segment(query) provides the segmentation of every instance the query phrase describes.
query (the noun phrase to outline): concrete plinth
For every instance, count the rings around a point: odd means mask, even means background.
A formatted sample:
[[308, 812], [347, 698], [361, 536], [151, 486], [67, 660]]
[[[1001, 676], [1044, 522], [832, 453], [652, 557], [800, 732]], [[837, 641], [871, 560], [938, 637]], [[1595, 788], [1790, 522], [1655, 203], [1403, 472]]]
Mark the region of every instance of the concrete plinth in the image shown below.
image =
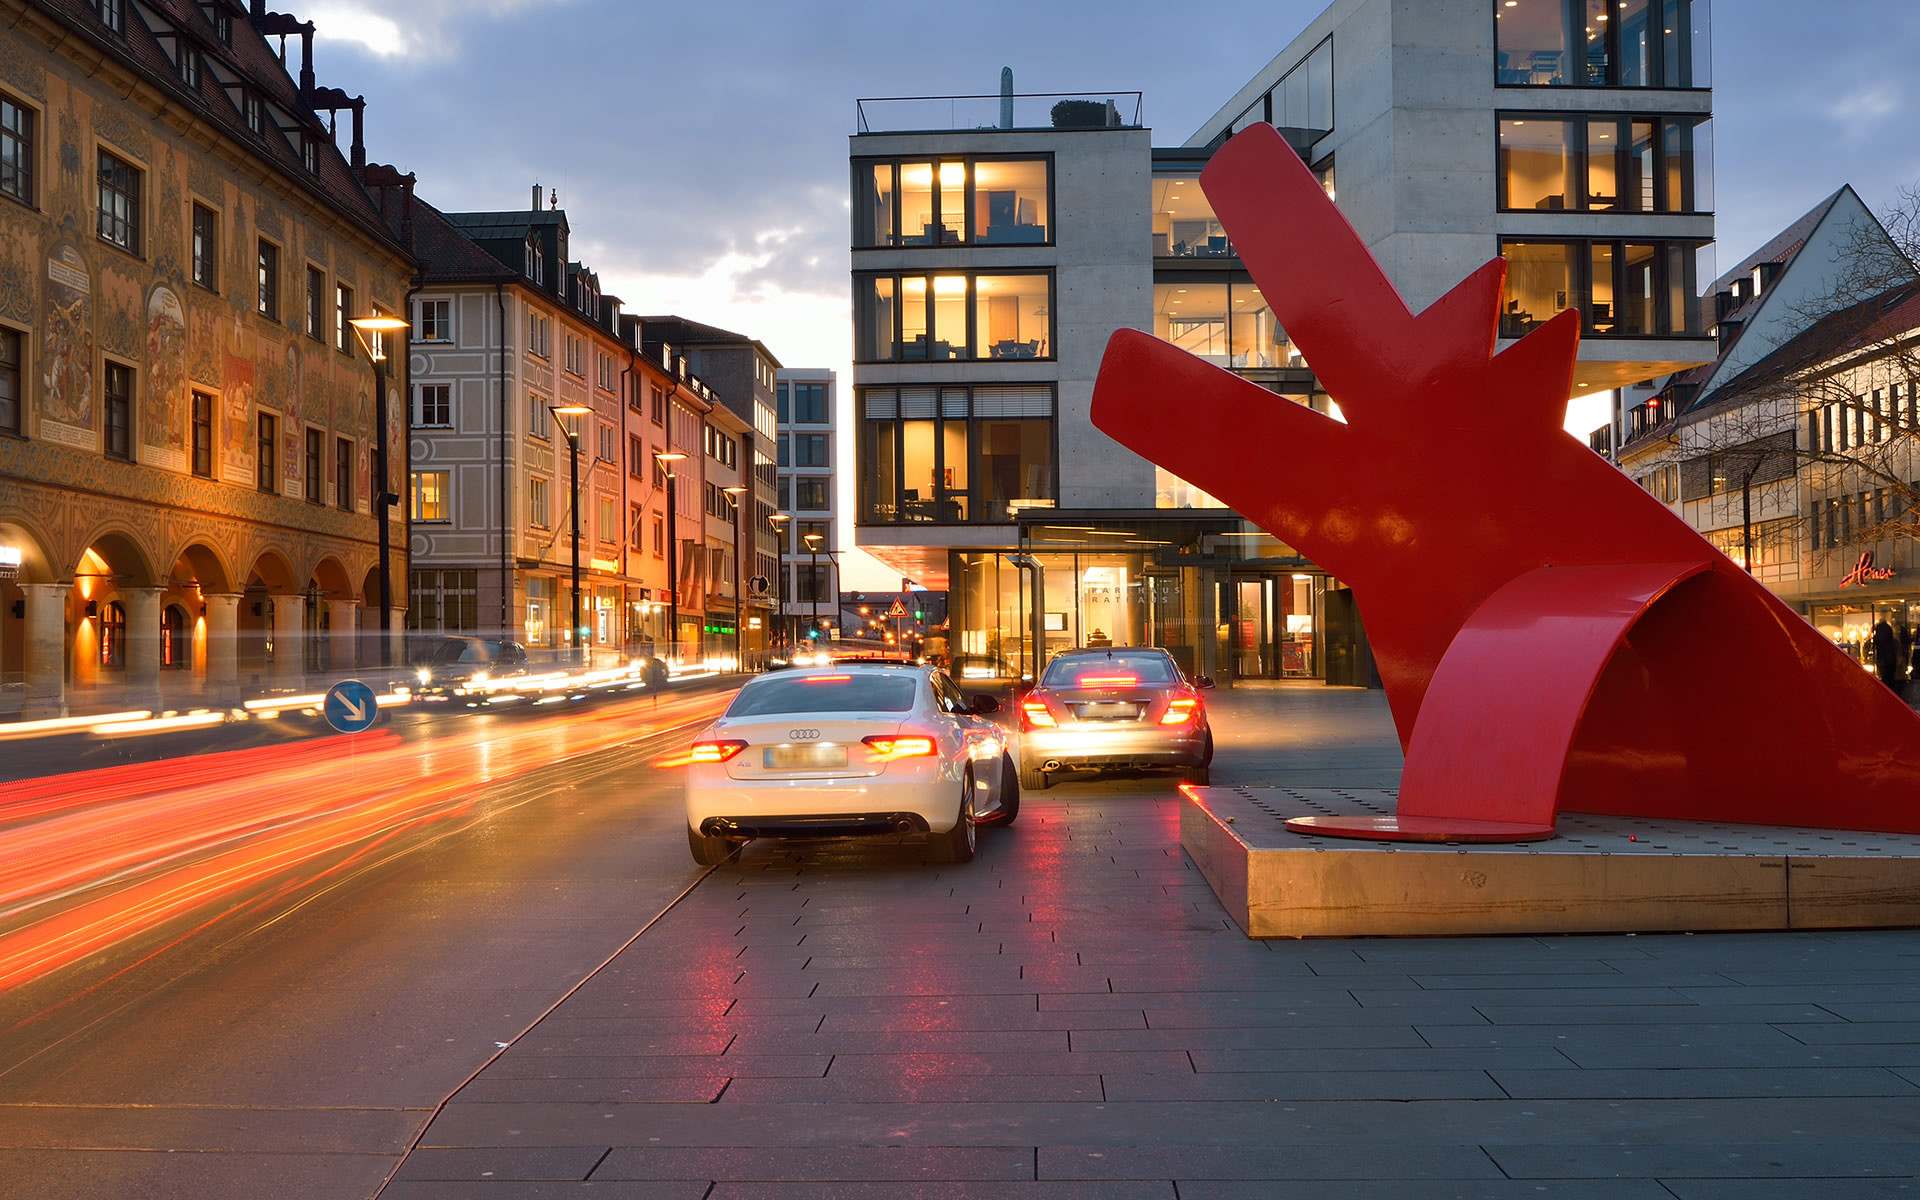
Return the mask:
[[1189, 788], [1182, 807], [1181, 840], [1226, 908], [1251, 937], [1303, 937], [1867, 928], [1920, 924], [1920, 836], [1562, 814], [1553, 840], [1505, 845], [1384, 843], [1294, 834], [1283, 825], [1286, 818], [1305, 815], [1382, 815], [1394, 812], [1395, 794], [1381, 789]]

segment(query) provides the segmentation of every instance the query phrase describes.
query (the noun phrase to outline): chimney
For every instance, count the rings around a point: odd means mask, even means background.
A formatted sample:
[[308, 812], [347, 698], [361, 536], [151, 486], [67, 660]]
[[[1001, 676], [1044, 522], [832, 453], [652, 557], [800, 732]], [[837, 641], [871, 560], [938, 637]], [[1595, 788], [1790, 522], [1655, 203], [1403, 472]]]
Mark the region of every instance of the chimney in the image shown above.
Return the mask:
[[543, 191], [542, 187], [537, 181], [532, 185], [531, 200], [531, 211], [536, 213], [540, 211]]
[[1003, 129], [1013, 129], [1014, 111], [1013, 99], [1014, 95], [1013, 73], [1010, 67], [1003, 67], [1000, 85], [1000, 115], [999, 126]]
[[300, 28], [302, 43], [302, 64], [299, 81], [300, 94], [304, 104], [311, 108], [315, 84], [315, 75], [313, 67], [313, 43], [316, 27], [313, 22], [309, 21], [302, 24]]
[[355, 168], [362, 168], [367, 163], [363, 137], [363, 115], [366, 104], [364, 96], [356, 96], [352, 104], [352, 140], [350, 152], [350, 163]]
[[250, 18], [257, 20], [263, 18], [266, 14], [265, 0], [250, 0]]

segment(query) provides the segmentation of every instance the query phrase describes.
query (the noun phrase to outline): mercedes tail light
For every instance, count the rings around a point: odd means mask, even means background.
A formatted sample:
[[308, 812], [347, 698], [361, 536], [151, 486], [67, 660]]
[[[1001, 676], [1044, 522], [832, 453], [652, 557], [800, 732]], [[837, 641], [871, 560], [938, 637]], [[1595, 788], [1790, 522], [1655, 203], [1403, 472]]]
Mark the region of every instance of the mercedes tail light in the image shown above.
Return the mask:
[[1028, 729], [1057, 727], [1057, 722], [1043, 701], [1028, 700], [1022, 702], [1020, 710], [1022, 721]]
[[1199, 708], [1199, 702], [1196, 698], [1186, 697], [1176, 697], [1170, 701], [1167, 709], [1160, 720], [1160, 725], [1180, 725], [1191, 721]]
[[744, 740], [727, 739], [696, 742], [691, 748], [691, 762], [696, 763], [723, 763], [733, 758], [746, 748], [747, 744]]

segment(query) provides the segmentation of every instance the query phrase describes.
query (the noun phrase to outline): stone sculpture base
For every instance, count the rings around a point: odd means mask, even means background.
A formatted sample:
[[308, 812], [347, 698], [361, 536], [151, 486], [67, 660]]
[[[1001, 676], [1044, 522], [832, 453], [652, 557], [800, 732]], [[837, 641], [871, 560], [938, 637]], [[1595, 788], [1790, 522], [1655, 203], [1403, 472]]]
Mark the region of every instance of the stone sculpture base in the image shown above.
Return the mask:
[[1361, 841], [1293, 833], [1284, 822], [1297, 816], [1384, 817], [1395, 812], [1393, 791], [1353, 789], [1183, 787], [1182, 842], [1232, 916], [1250, 937], [1396, 936], [1875, 928], [1920, 924], [1920, 835], [1865, 833], [1562, 813], [1552, 840], [1503, 845]]

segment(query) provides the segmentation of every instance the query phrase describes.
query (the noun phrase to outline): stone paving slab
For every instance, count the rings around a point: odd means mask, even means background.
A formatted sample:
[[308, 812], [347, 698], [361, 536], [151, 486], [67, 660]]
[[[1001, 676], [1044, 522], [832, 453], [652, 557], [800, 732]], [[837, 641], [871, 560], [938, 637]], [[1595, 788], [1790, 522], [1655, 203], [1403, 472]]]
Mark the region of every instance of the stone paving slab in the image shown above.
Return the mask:
[[[1014, 1197], [1053, 1200], [1505, 1197], [1646, 1200], [1887, 1195], [1920, 1127], [1920, 931], [1247, 940], [1179, 846], [1180, 801], [1159, 778], [1067, 784], [1028, 795], [1014, 827], [985, 829], [972, 864], [934, 865], [921, 847], [830, 843], [796, 848], [757, 845], [718, 870], [441, 1110], [388, 1198], [608, 1196], [744, 1198]], [[1221, 697], [1216, 781], [1337, 743], [1354, 777], [1390, 772], [1398, 749], [1378, 693], [1285, 689]], [[1235, 766], [1235, 713], [1270, 721], [1242, 741], [1262, 747]], [[499, 1171], [574, 1171], [585, 1178], [507, 1180]]]

